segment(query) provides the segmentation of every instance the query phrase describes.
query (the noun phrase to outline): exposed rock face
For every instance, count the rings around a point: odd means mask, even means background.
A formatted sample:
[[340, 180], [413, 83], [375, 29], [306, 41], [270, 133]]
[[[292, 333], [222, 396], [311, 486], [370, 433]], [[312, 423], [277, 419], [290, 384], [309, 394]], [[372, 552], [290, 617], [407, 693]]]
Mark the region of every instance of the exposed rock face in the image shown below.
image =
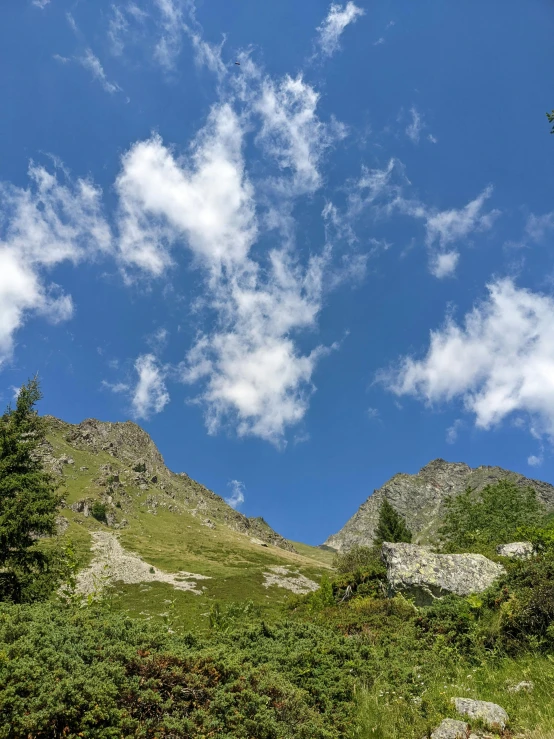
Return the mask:
[[382, 548], [382, 557], [387, 567], [387, 578], [391, 592], [404, 592], [414, 597], [418, 605], [430, 604], [434, 599], [450, 594], [463, 596], [484, 591], [499, 577], [505, 572], [504, 568], [479, 554], [461, 554], [443, 555], [435, 554], [427, 548], [405, 543], [383, 543]]
[[533, 547], [532, 543], [525, 541], [520, 542], [514, 542], [498, 546], [496, 551], [501, 556], [516, 559], [527, 559], [533, 556]]
[[[113, 423], [88, 419], [77, 425], [68, 424], [52, 416], [44, 416], [50, 427], [63, 437], [70, 447], [95, 454], [108, 453], [114, 461], [98, 466], [99, 476], [94, 481], [100, 498], [112, 506], [112, 500], [106, 494], [117, 490], [122, 496], [127, 486], [149, 492], [145, 504], [149, 512], [155, 515], [163, 508], [178, 515], [183, 509], [195, 514], [200, 514], [210, 528], [218, 524], [223, 524], [241, 533], [289, 551], [295, 551], [293, 545], [277, 533], [261, 518], [249, 518], [232, 508], [220, 497], [191, 478], [185, 473], [174, 473], [167, 468], [162, 456], [148, 434], [134, 422]], [[74, 464], [74, 460], [66, 454], [56, 458], [52, 445], [47, 440], [40, 451], [41, 460], [51, 469], [63, 476], [66, 467]], [[73, 504], [70, 508], [89, 517], [93, 500], [83, 500]], [[110, 511], [108, 525], [117, 526], [115, 515]]]
[[364, 502], [355, 514], [339, 532], [329, 537], [324, 544], [338, 550], [346, 550], [357, 544], [369, 546], [373, 543], [374, 534], [377, 526], [380, 506], [385, 497], [405, 519], [408, 526], [414, 535], [417, 543], [425, 542], [435, 533], [443, 515], [445, 501], [449, 496], [460, 494], [469, 486], [478, 491], [482, 490], [486, 485], [505, 479], [513, 481], [521, 488], [529, 486], [535, 490], [538, 500], [542, 502], [548, 510], [554, 510], [554, 487], [547, 483], [526, 478], [519, 474], [496, 467], [483, 466], [473, 469], [463, 463], [451, 463], [438, 459], [429, 463], [414, 475], [400, 473], [395, 475]]
[[453, 698], [452, 700], [458, 713], [467, 717], [482, 720], [488, 728], [495, 729], [505, 729], [509, 719], [507, 712], [500, 706], [491, 702], [481, 701], [464, 698]]

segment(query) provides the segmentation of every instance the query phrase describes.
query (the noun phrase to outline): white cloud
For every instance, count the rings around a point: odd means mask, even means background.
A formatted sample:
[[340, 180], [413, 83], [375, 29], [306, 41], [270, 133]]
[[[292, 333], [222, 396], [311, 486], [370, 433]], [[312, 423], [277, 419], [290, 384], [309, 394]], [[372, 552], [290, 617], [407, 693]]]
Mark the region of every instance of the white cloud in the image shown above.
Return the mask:
[[549, 231], [554, 230], [554, 211], [551, 212], [540, 216], [537, 216], [531, 213], [528, 218], [525, 229], [526, 236], [531, 240], [537, 243], [542, 242], [545, 238]]
[[160, 275], [171, 263], [170, 246], [180, 239], [185, 239], [198, 261], [217, 273], [245, 259], [257, 233], [253, 199], [253, 189], [245, 175], [242, 157], [242, 132], [239, 119], [230, 106], [224, 104], [213, 108], [206, 126], [195, 141], [191, 161], [177, 160], [157, 136], [135, 145], [124, 157], [122, 171], [116, 183], [121, 205], [121, 258], [125, 264], [135, 265], [155, 276]]
[[531, 466], [535, 467], [540, 466], [543, 464], [543, 458], [542, 456], [530, 455], [527, 460], [528, 465]]
[[101, 213], [101, 191], [85, 180], [61, 184], [56, 177], [39, 166], [31, 165], [29, 172], [31, 184], [27, 190], [0, 183], [0, 365], [12, 355], [15, 334], [31, 313], [41, 314], [53, 322], [65, 320], [71, 316], [73, 308], [71, 297], [63, 294], [57, 285], [45, 283], [45, 272], [64, 261], [76, 262], [111, 249], [111, 232]]
[[430, 264], [430, 270], [433, 275], [440, 279], [453, 276], [455, 272], [459, 259], [459, 252], [454, 250], [452, 251], [438, 253], [432, 256]]
[[453, 444], [457, 441], [460, 428], [463, 426], [463, 421], [460, 419], [456, 419], [452, 425], [447, 430], [446, 436], [446, 440], [448, 444]]
[[100, 61], [90, 49], [86, 49], [84, 55], [76, 58], [77, 62], [91, 73], [92, 77], [99, 82], [105, 91], [111, 94], [122, 91], [121, 89], [117, 84], [108, 80], [104, 70]]
[[554, 301], [552, 297], [516, 287], [510, 279], [503, 279], [489, 284], [489, 297], [467, 314], [461, 327], [449, 317], [443, 328], [432, 332], [427, 356], [420, 360], [409, 357], [403, 359], [396, 370], [380, 374], [380, 379], [397, 395], [412, 395], [430, 403], [461, 399], [467, 411], [474, 414], [477, 427], [488, 429], [514, 413], [525, 414], [531, 418], [533, 434], [546, 433], [554, 442]]
[[490, 185], [485, 188], [483, 192], [461, 209], [454, 209], [439, 211], [427, 209], [422, 215], [426, 218], [427, 242], [430, 246], [436, 242], [443, 247], [467, 237], [472, 233], [485, 231], [491, 228], [495, 219], [499, 214], [499, 210], [493, 210], [486, 213], [481, 212], [486, 201], [492, 194], [493, 189]]
[[253, 109], [262, 117], [262, 126], [257, 138], [258, 143], [263, 147], [266, 154], [274, 158], [282, 170], [287, 170], [293, 173], [292, 190], [290, 181], [285, 186], [288, 193], [296, 195], [313, 192], [321, 186], [322, 178], [320, 171], [320, 163], [324, 152], [335, 141], [346, 136], [345, 128], [338, 123], [325, 124], [318, 118], [316, 110], [319, 98], [319, 94], [299, 76], [295, 80], [287, 75], [278, 85], [266, 78], [262, 84], [261, 94], [253, 102]]
[[125, 157], [117, 185], [121, 206], [120, 258], [125, 265], [134, 265], [154, 276], [161, 274], [171, 261], [171, 248], [178, 242], [185, 242], [204, 271], [207, 288], [206, 303], [216, 312], [217, 323], [211, 333], [200, 336], [188, 354], [181, 371], [184, 382], [205, 382], [199, 400], [205, 405], [208, 428], [213, 434], [226, 419], [234, 422], [239, 435], [252, 434], [279, 443], [287, 427], [304, 417], [312, 390], [311, 375], [323, 348], [301, 355], [290, 334], [314, 326], [321, 302], [323, 259], [313, 258], [306, 270], [299, 267], [286, 249], [272, 251], [263, 271], [249, 253], [258, 235], [253, 188], [246, 175], [242, 155], [243, 124], [227, 102], [213, 108], [207, 123], [194, 142], [190, 160], [179, 159], [156, 137], [135, 145]]
[[153, 354], [145, 354], [138, 357], [135, 363], [135, 369], [138, 374], [138, 381], [132, 392], [132, 408], [135, 417], [139, 419], [148, 419], [152, 414], [161, 412], [170, 400], [164, 380], [164, 373]]
[[413, 105], [410, 112], [412, 119], [406, 128], [405, 132], [409, 139], [415, 144], [419, 143], [421, 132], [425, 126], [422, 116]]
[[41, 9], [44, 9], [50, 2], [50, 0], [32, 0], [32, 5], [33, 5]]
[[385, 44], [385, 40], [384, 37], [380, 37], [380, 38], [372, 44], [375, 46], [377, 46]]
[[243, 483], [237, 480], [232, 480], [229, 482], [229, 486], [232, 492], [231, 496], [225, 499], [228, 505], [235, 509], [236, 509], [244, 502], [245, 498], [244, 491], [245, 491], [245, 487]]
[[[122, 382], [114, 383], [110, 383], [109, 381], [103, 380], [101, 385], [106, 388], [117, 394], [129, 392], [130, 386], [126, 383]], [[116, 365], [113, 369], [117, 369]]]
[[365, 11], [357, 6], [350, 0], [343, 6], [335, 3], [331, 4], [328, 15], [323, 22], [317, 29], [318, 33], [318, 43], [324, 56], [332, 56], [340, 47], [340, 38], [343, 32], [348, 25], [357, 21], [358, 17], [364, 15]]
[[432, 134], [428, 134], [427, 138], [430, 142], [434, 144], [438, 143], [438, 141], [437, 137]]
[[380, 413], [378, 409], [377, 408], [369, 407], [367, 410], [368, 417], [372, 419], [377, 419], [380, 417]]
[[162, 34], [156, 45], [154, 55], [156, 59], [165, 70], [170, 71], [174, 69], [178, 57], [181, 51], [181, 44], [183, 31], [185, 26], [180, 2], [176, 0], [154, 0], [154, 4], [157, 6], [161, 19]]

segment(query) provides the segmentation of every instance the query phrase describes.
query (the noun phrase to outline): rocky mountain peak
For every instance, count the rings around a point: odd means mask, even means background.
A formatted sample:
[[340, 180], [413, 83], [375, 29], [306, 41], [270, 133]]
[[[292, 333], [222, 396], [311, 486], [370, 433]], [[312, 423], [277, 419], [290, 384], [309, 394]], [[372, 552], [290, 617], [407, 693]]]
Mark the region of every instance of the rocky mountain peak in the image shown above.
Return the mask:
[[450, 462], [440, 458], [431, 461], [416, 474], [398, 473], [381, 487], [373, 492], [341, 530], [327, 539], [325, 545], [338, 550], [348, 549], [357, 544], [371, 546], [378, 521], [379, 511], [382, 501], [385, 497], [405, 519], [417, 542], [425, 543], [436, 531], [444, 513], [444, 502], [450, 495], [458, 495], [468, 487], [480, 491], [487, 485], [503, 479], [513, 480], [520, 487], [532, 486], [538, 498], [547, 509], [554, 510], [554, 487], [547, 483], [531, 479], [499, 467], [483, 466], [473, 469], [464, 463]]

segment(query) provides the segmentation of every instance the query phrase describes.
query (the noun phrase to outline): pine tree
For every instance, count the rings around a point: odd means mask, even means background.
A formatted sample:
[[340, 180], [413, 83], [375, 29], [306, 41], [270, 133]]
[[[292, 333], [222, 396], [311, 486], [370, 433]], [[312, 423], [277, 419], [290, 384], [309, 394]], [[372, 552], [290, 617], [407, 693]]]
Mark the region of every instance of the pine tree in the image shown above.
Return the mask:
[[54, 587], [56, 552], [44, 546], [37, 540], [39, 536], [48, 536], [56, 534], [56, 512], [61, 500], [56, 493], [57, 484], [54, 477], [43, 469], [36, 451], [45, 437], [46, 427], [44, 420], [38, 416], [34, 406], [42, 396], [36, 376], [20, 389], [15, 410], [9, 406], [0, 419], [0, 600], [25, 601], [43, 597]]
[[404, 519], [389, 502], [385, 497], [380, 507], [378, 524], [376, 529], [374, 542], [375, 546], [379, 546], [384, 542], [411, 542], [412, 535], [406, 524]]

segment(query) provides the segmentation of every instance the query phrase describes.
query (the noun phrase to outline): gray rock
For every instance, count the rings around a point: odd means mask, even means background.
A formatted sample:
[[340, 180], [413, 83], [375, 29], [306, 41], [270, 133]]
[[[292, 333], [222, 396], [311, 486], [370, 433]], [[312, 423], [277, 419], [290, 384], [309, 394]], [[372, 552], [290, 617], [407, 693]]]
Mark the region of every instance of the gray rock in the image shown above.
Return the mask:
[[438, 727], [431, 733], [431, 739], [466, 739], [469, 729], [469, 725], [462, 721], [451, 719], [444, 719]]
[[80, 471], [88, 471], [89, 468], [86, 466], [82, 466], [78, 469], [80, 469]]
[[58, 515], [56, 518], [56, 526], [57, 534], [61, 536], [64, 534], [68, 527], [69, 523], [68, 519], [62, 515]]
[[69, 456], [65, 454], [64, 454], [59, 457], [59, 462], [63, 464], [71, 465], [75, 464], [75, 463], [74, 459]]
[[474, 700], [466, 698], [452, 698], [452, 702], [454, 703], [456, 710], [459, 714], [470, 718], [482, 720], [488, 728], [495, 729], [505, 729], [509, 719], [507, 712], [500, 706], [490, 702]]
[[447, 555], [435, 554], [428, 548], [410, 544], [385, 542], [382, 546], [382, 558], [387, 568], [387, 578], [391, 594], [397, 592], [403, 592], [413, 596], [419, 606], [431, 603], [434, 599], [450, 594], [463, 596], [484, 591], [505, 571], [503, 567], [479, 554], [457, 554]]
[[496, 551], [501, 556], [516, 559], [527, 559], [533, 556], [533, 546], [531, 542], [523, 541], [519, 542], [513, 542], [498, 546]]
[[347, 550], [356, 544], [372, 546], [378, 521], [380, 505], [385, 497], [403, 517], [418, 542], [428, 541], [435, 534], [444, 514], [444, 503], [448, 497], [462, 493], [468, 485], [478, 493], [487, 485], [506, 479], [512, 481], [520, 488], [530, 487], [534, 489], [538, 500], [549, 510], [554, 510], [554, 487], [547, 483], [526, 478], [519, 474], [496, 467], [483, 466], [473, 469], [463, 463], [451, 463], [438, 459], [429, 463], [416, 474], [396, 474], [380, 488], [374, 491], [339, 532], [328, 538], [324, 545], [337, 550]]
[[508, 692], [513, 693], [524, 692], [531, 693], [534, 689], [534, 683], [531, 681], [522, 681], [515, 685], [508, 687]]
[[92, 501], [84, 499], [78, 501], [70, 506], [69, 509], [75, 512], [82, 513], [86, 517], [90, 516], [92, 507]]

